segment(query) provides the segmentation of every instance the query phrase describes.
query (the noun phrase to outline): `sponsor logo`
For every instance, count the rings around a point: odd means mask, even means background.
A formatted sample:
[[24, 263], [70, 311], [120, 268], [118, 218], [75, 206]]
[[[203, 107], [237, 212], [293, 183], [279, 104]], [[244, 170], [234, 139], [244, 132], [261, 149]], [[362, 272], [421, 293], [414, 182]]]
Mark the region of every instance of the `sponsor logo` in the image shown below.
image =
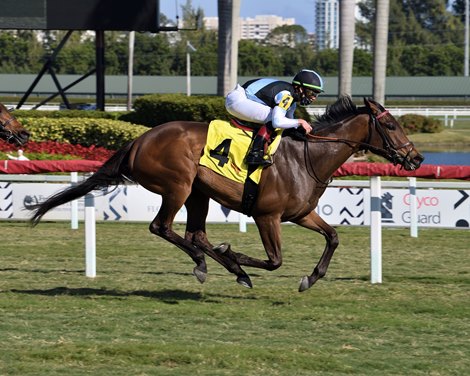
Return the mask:
[[[418, 224], [440, 224], [441, 222], [441, 212], [436, 213], [438, 214], [421, 214], [417, 216], [417, 220]], [[409, 223], [411, 222], [411, 218], [410, 211], [406, 211], [402, 213], [402, 219], [404, 223]]]
[[[419, 209], [422, 207], [435, 207], [439, 205], [439, 198], [435, 196], [426, 196], [420, 197], [416, 196], [417, 204], [417, 208]], [[408, 206], [410, 205], [411, 195], [407, 194], [403, 196], [403, 203]]]

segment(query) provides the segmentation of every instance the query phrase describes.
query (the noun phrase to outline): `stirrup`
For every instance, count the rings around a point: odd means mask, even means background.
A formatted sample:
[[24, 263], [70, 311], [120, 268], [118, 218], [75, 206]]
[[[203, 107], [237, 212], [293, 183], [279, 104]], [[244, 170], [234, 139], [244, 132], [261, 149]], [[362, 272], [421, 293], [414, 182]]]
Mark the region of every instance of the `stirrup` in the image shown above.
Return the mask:
[[262, 154], [260, 153], [251, 153], [253, 154], [248, 154], [246, 157], [246, 164], [249, 165], [257, 165], [265, 167], [273, 164], [272, 160], [270, 159], [264, 159]]

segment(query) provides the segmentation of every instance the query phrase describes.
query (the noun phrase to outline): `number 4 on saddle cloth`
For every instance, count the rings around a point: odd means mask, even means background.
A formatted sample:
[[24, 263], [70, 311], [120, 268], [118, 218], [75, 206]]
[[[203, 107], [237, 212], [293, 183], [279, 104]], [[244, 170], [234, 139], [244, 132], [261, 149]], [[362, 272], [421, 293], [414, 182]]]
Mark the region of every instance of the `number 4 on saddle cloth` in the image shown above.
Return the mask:
[[[245, 157], [250, 149], [254, 131], [246, 127], [242, 127], [233, 125], [229, 122], [220, 120], [214, 120], [209, 125], [207, 140], [203, 155], [198, 164], [209, 168], [215, 172], [236, 182], [244, 184], [244, 188], [243, 201], [242, 205], [244, 214], [250, 215], [253, 206], [256, 200], [257, 192], [257, 186], [261, 178], [263, 166], [248, 166], [245, 161]], [[283, 129], [275, 129], [272, 136], [272, 141], [268, 147], [266, 153], [268, 157], [272, 156], [276, 151], [281, 139]]]

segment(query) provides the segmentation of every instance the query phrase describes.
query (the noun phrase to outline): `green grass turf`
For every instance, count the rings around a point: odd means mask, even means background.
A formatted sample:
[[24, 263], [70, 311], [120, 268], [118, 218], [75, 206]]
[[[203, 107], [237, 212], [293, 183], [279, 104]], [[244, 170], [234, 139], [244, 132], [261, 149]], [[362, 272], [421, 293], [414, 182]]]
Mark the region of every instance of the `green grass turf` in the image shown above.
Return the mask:
[[[300, 277], [311, 272], [324, 247], [324, 237], [293, 225], [283, 225], [283, 247], [284, 263], [280, 269], [272, 272], [246, 268], [255, 286], [251, 291], [237, 284], [234, 276], [210, 259], [208, 279], [202, 286], [191, 274], [193, 263], [182, 251], [149, 233], [145, 223], [97, 223], [97, 278], [91, 279], [84, 277], [84, 229], [71, 230], [68, 223], [45, 222], [32, 229], [24, 223], [2, 221], [0, 226], [0, 375], [359, 375], [467, 375], [470, 368], [470, 234], [468, 230], [420, 229], [418, 238], [410, 238], [408, 229], [383, 229], [383, 285], [370, 285], [369, 228], [339, 226], [340, 244], [326, 277], [306, 292], [297, 292]], [[264, 252], [255, 227], [249, 224], [247, 233], [239, 233], [237, 225], [208, 225], [208, 234], [213, 243], [230, 241], [234, 250], [263, 258]], [[176, 229], [182, 234], [184, 227], [177, 224]]]

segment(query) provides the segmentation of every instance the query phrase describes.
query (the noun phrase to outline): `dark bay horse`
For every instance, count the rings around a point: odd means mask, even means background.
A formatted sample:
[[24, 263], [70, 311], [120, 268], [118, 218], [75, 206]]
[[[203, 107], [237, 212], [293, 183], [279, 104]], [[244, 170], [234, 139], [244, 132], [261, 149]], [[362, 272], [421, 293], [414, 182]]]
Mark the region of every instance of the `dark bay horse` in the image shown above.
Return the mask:
[[[324, 192], [334, 172], [354, 153], [360, 150], [369, 150], [408, 170], [417, 169], [423, 160], [394, 117], [376, 101], [364, 99], [365, 107], [356, 107], [349, 96], [343, 96], [327, 108], [325, 114], [315, 119], [313, 126], [314, 131], [300, 140], [292, 135], [284, 136], [274, 157], [274, 164], [264, 169], [260, 182], [258, 198], [252, 211], [252, 215], [258, 228], [267, 256], [267, 260], [257, 259], [241, 253], [234, 252], [226, 242], [214, 248], [207, 238], [205, 224], [210, 197], [231, 210], [241, 211], [243, 185], [230, 180], [198, 164], [207, 139], [208, 123], [177, 121], [164, 124], [150, 130], [115, 153], [94, 175], [77, 185], [64, 190], [52, 196], [38, 206], [31, 220], [36, 225], [44, 214], [55, 207], [80, 197], [91, 191], [119, 184], [129, 179], [162, 196], [162, 204], [159, 212], [150, 225], [150, 231], [172, 243], [188, 254], [196, 264], [193, 271], [201, 283], [205, 281], [207, 272], [205, 253], [211, 257], [237, 276], [237, 282], [247, 287], [253, 287], [250, 279], [241, 266], [249, 266], [273, 271], [282, 265], [281, 240], [281, 222], [289, 221], [322, 234], [326, 241], [326, 246], [318, 263], [311, 274], [301, 280], [299, 291], [306, 290], [325, 274], [338, 242], [337, 232], [321, 218], [315, 211], [319, 198]], [[173, 231], [172, 224], [176, 214], [184, 204], [187, 210], [187, 221], [184, 238]]]
[[30, 134], [10, 112], [4, 105], [0, 103], [0, 138], [10, 143], [20, 146], [24, 144], [28, 141]]

